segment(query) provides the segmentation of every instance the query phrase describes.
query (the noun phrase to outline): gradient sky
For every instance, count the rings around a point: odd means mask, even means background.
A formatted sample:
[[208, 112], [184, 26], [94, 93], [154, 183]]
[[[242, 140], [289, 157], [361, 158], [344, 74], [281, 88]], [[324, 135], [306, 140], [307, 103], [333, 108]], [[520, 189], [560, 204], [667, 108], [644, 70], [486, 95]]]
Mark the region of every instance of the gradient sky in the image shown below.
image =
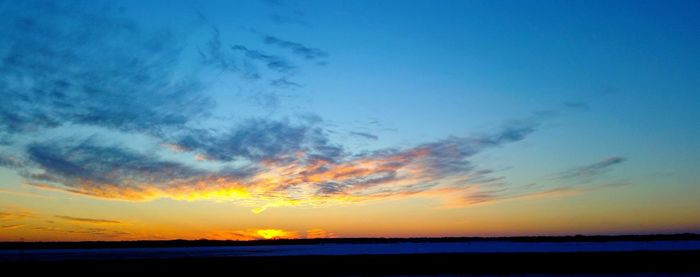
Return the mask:
[[266, 238], [547, 235], [700, 232], [700, 19], [699, 1], [79, 1], [5, 1], [0, 4], [0, 240], [256, 239]]

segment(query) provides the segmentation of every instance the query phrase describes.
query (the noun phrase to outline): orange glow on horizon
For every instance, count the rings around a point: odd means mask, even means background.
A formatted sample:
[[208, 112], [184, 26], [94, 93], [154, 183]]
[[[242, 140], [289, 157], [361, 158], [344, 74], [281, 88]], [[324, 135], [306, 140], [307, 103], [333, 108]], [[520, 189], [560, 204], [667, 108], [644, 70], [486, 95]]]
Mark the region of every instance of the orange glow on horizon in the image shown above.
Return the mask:
[[261, 229], [256, 232], [256, 233], [261, 237], [265, 239], [270, 239], [289, 238], [294, 238], [298, 237], [294, 234], [283, 230], [277, 229]]

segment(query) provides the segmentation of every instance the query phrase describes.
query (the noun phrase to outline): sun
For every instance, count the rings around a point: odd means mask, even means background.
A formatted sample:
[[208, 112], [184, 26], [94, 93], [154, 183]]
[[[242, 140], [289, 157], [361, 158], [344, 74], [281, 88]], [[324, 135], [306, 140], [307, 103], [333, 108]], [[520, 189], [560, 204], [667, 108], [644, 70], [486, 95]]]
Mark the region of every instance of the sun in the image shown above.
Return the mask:
[[289, 237], [289, 235], [286, 231], [278, 229], [261, 229], [257, 231], [258, 235], [265, 239], [273, 239]]

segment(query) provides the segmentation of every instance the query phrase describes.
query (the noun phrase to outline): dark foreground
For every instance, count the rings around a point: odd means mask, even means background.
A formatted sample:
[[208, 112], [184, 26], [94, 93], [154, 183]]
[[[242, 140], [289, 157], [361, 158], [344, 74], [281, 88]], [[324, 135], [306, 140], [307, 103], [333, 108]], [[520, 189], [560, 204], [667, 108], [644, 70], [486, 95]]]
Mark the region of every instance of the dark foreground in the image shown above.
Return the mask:
[[0, 263], [3, 272], [42, 273], [79, 275], [156, 273], [161, 274], [194, 274], [217, 273], [235, 276], [262, 275], [291, 276], [332, 275], [457, 275], [480, 274], [577, 274], [582, 275], [597, 274], [660, 275], [700, 275], [700, 251], [639, 251], [637, 252], [584, 252], [562, 253], [480, 253], [434, 254], [364, 255], [280, 256], [193, 258], [160, 259], [156, 258], [145, 259], [42, 261], [20, 261]]
[[671, 275], [700, 276], [700, 236], [692, 234], [677, 235], [628, 236], [521, 237], [517, 238], [431, 238], [397, 239], [318, 239], [239, 242], [241, 241], [137, 241], [115, 242], [36, 242], [28, 243], [8, 242], [0, 243], [0, 269], [3, 273], [39, 273], [81, 275], [157, 273], [159, 277], [165, 274], [205, 274], [210, 273], [238, 276], [253, 276], [272, 275], [276, 276], [375, 275], [389, 276], [416, 275], [424, 276], [439, 275], [584, 275], [664, 276]]

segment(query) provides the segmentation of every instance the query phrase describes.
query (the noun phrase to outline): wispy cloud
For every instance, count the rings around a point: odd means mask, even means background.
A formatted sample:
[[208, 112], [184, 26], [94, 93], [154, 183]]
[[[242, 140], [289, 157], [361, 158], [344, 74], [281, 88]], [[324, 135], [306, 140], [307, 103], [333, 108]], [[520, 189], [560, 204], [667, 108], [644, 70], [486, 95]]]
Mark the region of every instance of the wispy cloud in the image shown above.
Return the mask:
[[349, 133], [350, 135], [367, 139], [373, 140], [377, 140], [378, 138], [378, 136], [376, 135], [364, 132], [356, 132], [354, 131]]
[[110, 238], [123, 237], [131, 235], [131, 233], [125, 231], [94, 227], [86, 228], [62, 228], [42, 226], [37, 226], [30, 229], [45, 232], [52, 232], [59, 233], [74, 234], [87, 235], [97, 237], [106, 237]]
[[9, 210], [11, 211], [0, 211], [0, 221], [14, 220], [35, 217], [34, 213], [26, 211], [15, 211]]
[[198, 152], [211, 159], [225, 161], [231, 161], [237, 159], [244, 159], [256, 161], [286, 157], [292, 158], [298, 152], [302, 151], [310, 155], [314, 155], [320, 158], [332, 159], [341, 154], [342, 150], [339, 146], [332, 145], [324, 133], [323, 129], [313, 124], [293, 124], [286, 120], [275, 121], [259, 119], [248, 120], [233, 128], [221, 134], [214, 132], [203, 130], [187, 133], [172, 143], [177, 145], [183, 150]]
[[11, 225], [2, 225], [1, 224], [0, 229], [7, 230], [16, 229], [24, 227], [26, 225], [20, 224], [13, 224]]
[[280, 56], [273, 55], [264, 53], [262, 51], [250, 49], [244, 46], [240, 45], [235, 45], [230, 48], [241, 53], [247, 58], [255, 61], [259, 61], [266, 65], [268, 69], [281, 73], [287, 73], [297, 68], [296, 66], [284, 58]]
[[570, 101], [572, 102], [568, 102], [564, 103], [565, 106], [572, 109], [587, 110], [591, 109], [590, 108], [589, 104], [585, 103], [586, 102]]
[[476, 192], [465, 194], [457, 194], [452, 197], [445, 200], [443, 207], [453, 208], [456, 207], [462, 207], [481, 204], [488, 204], [505, 201], [520, 200], [533, 200], [547, 198], [552, 198], [569, 196], [573, 196], [585, 193], [607, 189], [619, 188], [631, 185], [630, 183], [610, 183], [601, 185], [585, 186], [559, 186], [551, 188], [544, 188], [529, 190], [520, 190], [508, 189], [480, 191], [477, 187]]
[[4, 189], [0, 189], [0, 194], [5, 194], [22, 197], [39, 198], [46, 198], [44, 199], [52, 198], [47, 196], [30, 192], [16, 191], [8, 190]]
[[324, 51], [317, 48], [308, 47], [300, 43], [290, 41], [281, 39], [273, 36], [265, 36], [263, 39], [264, 43], [277, 46], [283, 48], [291, 50], [295, 54], [307, 60], [313, 60], [324, 59], [328, 57], [328, 53]]
[[280, 88], [293, 89], [301, 88], [302, 86], [301, 84], [291, 81], [287, 78], [286, 77], [282, 77], [271, 81], [269, 85]]
[[0, 153], [0, 167], [15, 168], [21, 167], [23, 165], [22, 164], [21, 160], [15, 157], [11, 156], [5, 156]]
[[462, 207], [472, 205], [514, 200], [530, 200], [544, 198], [570, 196], [606, 189], [621, 187], [631, 185], [627, 182], [597, 183], [593, 181], [597, 181], [615, 165], [624, 162], [626, 158], [618, 157], [612, 157], [587, 165], [578, 167], [558, 173], [554, 178], [550, 178], [549, 181], [554, 180], [556, 184], [544, 185], [530, 184], [523, 186], [507, 186], [497, 177], [491, 177], [488, 173], [472, 177], [473, 182], [477, 185], [470, 187], [469, 191], [450, 190], [454, 194], [445, 200], [445, 207]]
[[72, 222], [82, 223], [99, 224], [120, 224], [121, 222], [113, 220], [102, 219], [86, 218], [69, 216], [61, 215], [57, 215], [54, 217], [61, 219]]
[[326, 230], [318, 228], [314, 229], [311, 229], [307, 230], [306, 234], [306, 238], [310, 239], [325, 238], [334, 238], [337, 236], [332, 232], [330, 232]]
[[[206, 65], [209, 65], [224, 71], [238, 72], [242, 68], [236, 64], [236, 60], [226, 53], [227, 48], [223, 44], [220, 37], [220, 32], [218, 28], [212, 25], [212, 37], [207, 41], [206, 46], [199, 50], [199, 54], [202, 62]], [[206, 18], [204, 18], [205, 22]]]
[[593, 181], [606, 173], [614, 166], [622, 163], [626, 161], [626, 158], [617, 156], [614, 156], [597, 162], [567, 170], [556, 174], [554, 178], [560, 180], [565, 180], [576, 181], [582, 183], [588, 183]]

